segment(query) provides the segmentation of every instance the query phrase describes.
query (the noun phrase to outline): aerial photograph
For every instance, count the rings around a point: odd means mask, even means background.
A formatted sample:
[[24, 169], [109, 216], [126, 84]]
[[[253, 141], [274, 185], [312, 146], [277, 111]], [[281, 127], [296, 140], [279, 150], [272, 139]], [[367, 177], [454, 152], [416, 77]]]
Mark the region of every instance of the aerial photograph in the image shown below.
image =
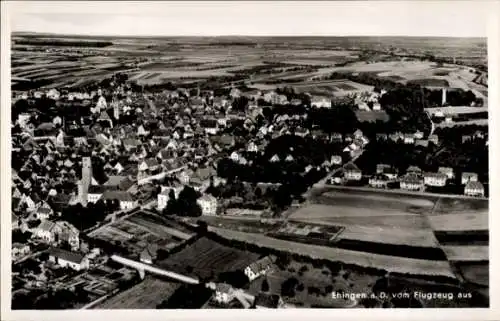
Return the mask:
[[[188, 19], [173, 9], [142, 16], [78, 12], [76, 5], [71, 14], [32, 12], [12, 17], [10, 39], [11, 214], [11, 310], [113, 309], [474, 308], [489, 308], [489, 199], [488, 72], [487, 37], [479, 25], [477, 36], [459, 32], [453, 16], [440, 11], [438, 29], [449, 33], [432, 35], [429, 26], [402, 26], [391, 34], [371, 34], [369, 23], [404, 23], [384, 17], [384, 9], [339, 8], [319, 17], [308, 35], [300, 33], [300, 19], [315, 19], [277, 12], [278, 4], [269, 10], [237, 11], [212, 10], [208, 2], [193, 9], [198, 14]], [[274, 18], [279, 25], [276, 32], [258, 33]], [[349, 32], [346, 27], [359, 22], [367, 28]], [[457, 4], [456, 14], [475, 16]]]

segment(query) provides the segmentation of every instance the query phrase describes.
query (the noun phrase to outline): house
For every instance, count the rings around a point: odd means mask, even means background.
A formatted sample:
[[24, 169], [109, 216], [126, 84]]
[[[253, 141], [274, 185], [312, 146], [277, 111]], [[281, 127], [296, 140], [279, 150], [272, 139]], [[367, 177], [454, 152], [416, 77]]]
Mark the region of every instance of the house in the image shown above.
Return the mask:
[[48, 250], [49, 257], [49, 261], [61, 266], [62, 267], [68, 267], [72, 269], [77, 271], [84, 270], [89, 268], [89, 263], [88, 258], [80, 254], [72, 252], [57, 248], [52, 248]]
[[343, 140], [343, 135], [341, 133], [335, 132], [331, 134], [330, 141], [333, 142], [342, 142]]
[[275, 258], [271, 256], [267, 256], [263, 258], [262, 258], [246, 267], [244, 271], [245, 274], [251, 282], [259, 277], [264, 275], [268, 273], [271, 269], [275, 261]]
[[153, 263], [157, 256], [158, 246], [155, 244], [148, 244], [148, 246], [146, 246], [140, 254], [140, 260], [142, 263], [151, 264]]
[[469, 142], [473, 140], [473, 137], [470, 135], [462, 135], [462, 143], [464, 143]]
[[478, 175], [477, 173], [469, 172], [463, 172], [461, 178], [461, 183], [462, 185], [466, 185], [469, 181], [476, 182], [478, 181]]
[[387, 134], [383, 133], [377, 133], [376, 136], [376, 140], [379, 141], [386, 141], [388, 138]]
[[414, 135], [410, 134], [404, 134], [403, 137], [403, 143], [406, 144], [413, 144], [415, 143], [415, 139]]
[[332, 106], [332, 102], [330, 98], [322, 96], [313, 96], [311, 99], [311, 106], [317, 108], [331, 108]]
[[209, 215], [211, 216], [216, 215], [217, 209], [217, 199], [213, 196], [209, 194], [206, 194], [202, 196], [197, 200], [197, 203], [200, 207], [202, 211], [202, 215]]
[[341, 165], [342, 163], [342, 157], [338, 155], [333, 155], [332, 157], [331, 155], [330, 164], [333, 165]]
[[234, 293], [234, 291], [231, 285], [224, 283], [217, 283], [215, 286], [215, 296], [214, 298], [216, 302], [226, 304], [230, 302], [230, 301], [234, 299], [233, 291]]
[[424, 184], [427, 186], [438, 187], [442, 187], [446, 185], [446, 181], [447, 177], [445, 174], [441, 173], [437, 172], [439, 173], [425, 173], [424, 176]]
[[449, 167], [439, 167], [438, 169], [438, 173], [441, 173], [446, 175], [448, 179], [453, 179], [455, 177], [453, 169]]
[[407, 174], [413, 174], [411, 173], [419, 175], [422, 174], [422, 170], [419, 167], [415, 166], [409, 166], [407, 170], [406, 171]]
[[87, 198], [87, 202], [91, 202], [94, 203], [98, 201], [106, 191], [111, 191], [118, 190], [118, 187], [113, 185], [91, 185], [88, 187]]
[[413, 191], [423, 190], [424, 184], [423, 179], [418, 175], [414, 173], [409, 173], [405, 175], [405, 176], [401, 178], [400, 183], [400, 188], [404, 190]]
[[280, 157], [276, 154], [274, 154], [269, 160], [269, 162], [274, 163], [278, 162], [280, 161]]
[[483, 197], [485, 193], [485, 190], [483, 184], [477, 181], [469, 181], [465, 186], [464, 191], [464, 195], [469, 196], [479, 197]]
[[123, 210], [127, 210], [132, 209], [138, 206], [138, 201], [134, 199], [134, 198], [131, 193], [125, 191], [107, 190], [102, 194], [102, 198], [104, 201], [111, 200], [118, 200], [120, 205], [120, 209]]
[[138, 166], [138, 171], [153, 171], [157, 170], [160, 166], [160, 164], [156, 158], [148, 158], [141, 162]]
[[416, 139], [415, 142], [415, 146], [429, 147], [428, 146], [429, 142], [428, 140], [420, 139]]
[[246, 151], [254, 153], [259, 151], [259, 149], [257, 145], [257, 144], [254, 143], [256, 142], [250, 141], [247, 145]]
[[439, 139], [438, 135], [434, 134], [433, 134], [428, 137], [428, 141], [434, 143], [432, 144], [438, 145], [439, 141]]
[[347, 180], [352, 180], [357, 181], [361, 180], [362, 176], [362, 172], [355, 164], [351, 163], [348, 163], [344, 168], [344, 178]]
[[53, 213], [53, 211], [49, 205], [47, 203], [43, 202], [44, 203], [40, 205], [34, 213], [36, 219], [45, 220], [49, 218]]
[[279, 295], [275, 294], [266, 293], [260, 292], [256, 297], [254, 303], [256, 309], [274, 309], [279, 308], [284, 306], [284, 303], [282, 299]]
[[416, 131], [413, 136], [414, 136], [415, 139], [423, 139], [424, 135], [425, 134], [421, 131]]
[[29, 254], [30, 252], [30, 246], [27, 244], [17, 243], [13, 243], [12, 246], [12, 251], [11, 256], [12, 254], [12, 260], [16, 260], [25, 256]]
[[137, 135], [140, 136], [147, 136], [150, 132], [145, 130], [144, 126], [142, 124], [138, 126], [137, 131]]
[[57, 242], [57, 236], [59, 233], [59, 228], [54, 221], [46, 220], [40, 223], [40, 225], [34, 229], [33, 234], [36, 237], [40, 239], [49, 244]]
[[381, 174], [383, 173], [385, 169], [390, 168], [391, 168], [391, 166], [387, 164], [377, 164], [376, 167], [376, 172], [377, 174]]
[[65, 221], [57, 221], [56, 224], [56, 230], [58, 231], [57, 238], [59, 242], [66, 242], [70, 246], [73, 251], [77, 251], [80, 247], [79, 230], [71, 224]]
[[235, 162], [238, 162], [241, 156], [235, 151], [233, 151], [230, 156], [230, 159]]
[[369, 178], [369, 184], [371, 187], [380, 188], [386, 188], [388, 183], [387, 177], [385, 175], [379, 174], [377, 174]]

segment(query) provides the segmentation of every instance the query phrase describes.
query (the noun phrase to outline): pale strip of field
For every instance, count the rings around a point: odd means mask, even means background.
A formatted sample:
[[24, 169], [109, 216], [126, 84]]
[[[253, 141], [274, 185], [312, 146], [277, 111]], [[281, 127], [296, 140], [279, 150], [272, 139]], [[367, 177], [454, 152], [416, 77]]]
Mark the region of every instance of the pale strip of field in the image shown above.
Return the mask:
[[456, 126], [473, 125], [485, 126], [489, 125], [489, 123], [488, 119], [478, 119], [474, 120], [464, 121], [458, 122], [454, 122], [450, 123], [442, 122], [438, 124], [435, 124], [435, 127], [452, 127]]
[[298, 218], [293, 220], [304, 222], [331, 225], [342, 225], [374, 226], [400, 228], [410, 230], [417, 230], [426, 229], [430, 227], [427, 219], [423, 216], [415, 215], [409, 214], [411, 215], [372, 215], [364, 217], [357, 216], [355, 217], [333, 217], [317, 219], [303, 218]]
[[448, 260], [455, 261], [485, 261], [489, 260], [489, 246], [443, 246], [441, 247], [447, 256]]
[[445, 114], [456, 114], [471, 113], [488, 112], [488, 107], [481, 107], [459, 106], [452, 106], [450, 107], [443, 107], [429, 108], [425, 108], [425, 111], [433, 114], [437, 112], [441, 112]]
[[359, 201], [367, 200], [371, 200], [384, 202], [395, 202], [407, 206], [430, 207], [430, 208], [434, 206], [434, 202], [429, 200], [418, 198], [414, 198], [398, 196], [397, 197], [388, 195], [384, 195], [380, 194], [376, 195], [362, 194], [362, 196], [339, 192], [327, 192], [322, 195], [324, 196], [331, 197], [334, 199], [339, 196], [350, 198], [355, 199]]
[[469, 214], [447, 214], [435, 216], [428, 216], [428, 219], [431, 226], [435, 231], [457, 231], [480, 230], [488, 230], [488, 216], [483, 213], [473, 213]]
[[347, 239], [381, 243], [427, 247], [437, 247], [439, 244], [431, 230], [406, 230], [398, 228], [378, 227], [359, 226], [353, 225], [351, 226], [347, 226], [336, 239]]
[[350, 264], [381, 269], [391, 272], [425, 275], [434, 275], [445, 276], [455, 278], [448, 263], [449, 262], [414, 259], [383, 255], [339, 249], [293, 242], [276, 239], [262, 235], [209, 227], [210, 230], [225, 238], [243, 241], [266, 247], [275, 249], [281, 251], [286, 251], [308, 256], [315, 259], [325, 259], [335, 261], [339, 261]]
[[365, 217], [381, 215], [390, 216], [413, 215], [420, 215], [416, 213], [412, 213], [401, 210], [378, 208], [375, 209], [371, 208], [356, 207], [347, 205], [333, 205], [311, 204], [299, 209], [290, 216], [291, 219], [305, 218], [312, 219], [326, 218], [345, 217]]
[[144, 281], [123, 292], [122, 292], [98, 305], [93, 309], [153, 309], [164, 300], [168, 299], [180, 286], [180, 284], [159, 279], [152, 276], [147, 276]]

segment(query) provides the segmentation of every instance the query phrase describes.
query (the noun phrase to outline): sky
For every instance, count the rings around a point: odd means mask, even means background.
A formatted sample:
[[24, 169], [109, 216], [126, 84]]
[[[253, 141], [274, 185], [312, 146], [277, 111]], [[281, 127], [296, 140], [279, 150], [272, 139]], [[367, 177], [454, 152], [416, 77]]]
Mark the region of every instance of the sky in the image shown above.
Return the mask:
[[307, 1], [287, 2], [278, 1], [244, 2], [240, 1], [214, 2], [124, 2], [70, 2], [61, 1], [45, 2], [31, 1], [27, 2], [13, 1], [11, 5], [10, 23], [12, 31], [32, 31], [46, 33], [89, 35], [154, 36], [218, 36], [222, 35], [285, 36], [423, 36], [486, 37], [488, 20], [491, 9], [486, 1], [368, 1], [327, 1], [311, 2]]

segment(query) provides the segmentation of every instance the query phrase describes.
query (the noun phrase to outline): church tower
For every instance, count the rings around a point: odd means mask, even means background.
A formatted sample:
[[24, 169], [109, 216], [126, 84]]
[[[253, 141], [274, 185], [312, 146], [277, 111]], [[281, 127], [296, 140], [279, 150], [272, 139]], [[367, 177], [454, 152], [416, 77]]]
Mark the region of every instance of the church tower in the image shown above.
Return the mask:
[[82, 160], [82, 177], [80, 182], [81, 186], [79, 189], [80, 198], [82, 203], [82, 205], [86, 206], [87, 204], [87, 198], [89, 186], [91, 185], [92, 175], [92, 171], [91, 158], [89, 157], [83, 157]]

